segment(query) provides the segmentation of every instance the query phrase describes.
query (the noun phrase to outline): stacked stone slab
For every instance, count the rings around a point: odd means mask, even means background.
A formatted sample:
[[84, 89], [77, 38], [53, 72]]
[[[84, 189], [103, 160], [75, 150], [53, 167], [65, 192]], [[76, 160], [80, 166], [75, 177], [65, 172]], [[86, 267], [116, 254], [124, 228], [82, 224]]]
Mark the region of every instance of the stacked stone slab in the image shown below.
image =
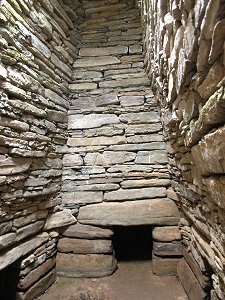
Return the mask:
[[179, 263], [180, 259], [183, 255], [183, 246], [181, 242], [181, 235], [179, 230], [177, 226], [168, 226], [164, 227], [155, 227], [153, 230], [153, 273], [159, 275], [177, 275], [177, 264]]
[[[0, 246], [0, 277], [12, 284], [17, 282], [15, 276], [9, 278], [6, 273], [15, 268], [19, 278], [17, 299], [33, 299], [44, 291], [54, 280], [56, 275], [55, 268], [56, 242], [58, 238], [57, 227], [74, 223], [75, 219], [70, 210], [65, 210], [60, 206], [61, 202], [60, 192], [62, 169], [62, 154], [56, 152], [56, 146], [66, 144], [67, 133], [68, 85], [72, 79], [72, 71], [71, 66], [77, 55], [77, 45], [80, 39], [78, 27], [82, 20], [82, 10], [80, 1], [66, 1], [66, 4], [56, 0], [28, 1], [0, 1], [0, 132]], [[72, 38], [67, 37], [73, 30]], [[76, 6], [76, 12], [72, 11]], [[1, 281], [1, 287], [5, 286]], [[1, 297], [4, 297], [1, 289]]]
[[[149, 86], [149, 81], [143, 70], [142, 41], [141, 29], [139, 12], [132, 1], [112, 1], [83, 1], [86, 17], [85, 22], [82, 26], [82, 42], [78, 57], [74, 64], [73, 82], [70, 86], [71, 91], [70, 106], [68, 117], [68, 135], [67, 146], [59, 147], [58, 151], [64, 152], [63, 165], [63, 174], [62, 197], [64, 207], [72, 210], [77, 216], [77, 224], [73, 225], [62, 231], [58, 246], [57, 264], [58, 274], [65, 276], [83, 276], [88, 277], [109, 275], [116, 269], [116, 263], [111, 242], [113, 226], [118, 225], [125, 226], [154, 224], [159, 226], [178, 225], [179, 215], [176, 205], [167, 197], [170, 190], [170, 178], [167, 167], [166, 145], [163, 139], [162, 126], [160, 120], [156, 102]], [[172, 273], [168, 267], [168, 273]]]
[[183, 243], [186, 247], [185, 258], [179, 265], [179, 276], [191, 300], [204, 299], [210, 296], [212, 300], [225, 299], [225, 254], [224, 249], [225, 233], [224, 229], [225, 219], [225, 175], [225, 129], [224, 125], [225, 117], [225, 93], [224, 86], [225, 64], [224, 38], [225, 34], [225, 6], [224, 1], [211, 0], [207, 1], [194, 0], [168, 1], [142, 0], [141, 6], [144, 31], [145, 66], [158, 100], [161, 105], [161, 114], [168, 144], [169, 167], [172, 178], [172, 185], [177, 194], [171, 195], [176, 201], [182, 212], [180, 226]]

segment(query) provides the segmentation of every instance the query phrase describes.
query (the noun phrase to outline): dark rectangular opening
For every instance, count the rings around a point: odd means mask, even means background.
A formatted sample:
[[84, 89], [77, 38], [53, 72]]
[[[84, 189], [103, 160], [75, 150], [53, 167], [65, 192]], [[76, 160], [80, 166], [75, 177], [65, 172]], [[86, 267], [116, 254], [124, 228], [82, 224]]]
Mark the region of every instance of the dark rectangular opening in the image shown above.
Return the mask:
[[146, 260], [151, 260], [152, 256], [152, 249], [153, 245], [152, 238], [152, 226], [130, 226], [126, 227], [120, 226], [115, 226], [114, 229], [113, 243], [113, 247], [115, 251], [115, 255], [118, 261]]
[[11, 265], [0, 271], [0, 291], [1, 299], [8, 300], [16, 300], [17, 286], [19, 278], [19, 269], [13, 268]]

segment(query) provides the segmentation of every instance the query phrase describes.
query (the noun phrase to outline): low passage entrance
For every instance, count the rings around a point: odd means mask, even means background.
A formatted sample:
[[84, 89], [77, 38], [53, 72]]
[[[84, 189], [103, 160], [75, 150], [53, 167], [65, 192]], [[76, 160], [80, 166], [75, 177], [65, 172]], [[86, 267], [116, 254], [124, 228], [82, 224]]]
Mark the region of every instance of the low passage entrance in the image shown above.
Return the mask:
[[152, 256], [152, 244], [153, 246], [152, 237], [152, 226], [131, 226], [127, 227], [121, 226], [115, 226], [114, 229], [113, 243], [113, 247], [115, 251], [115, 255], [118, 262], [123, 261], [129, 261], [136, 260], [134, 261], [147, 260], [151, 260]]

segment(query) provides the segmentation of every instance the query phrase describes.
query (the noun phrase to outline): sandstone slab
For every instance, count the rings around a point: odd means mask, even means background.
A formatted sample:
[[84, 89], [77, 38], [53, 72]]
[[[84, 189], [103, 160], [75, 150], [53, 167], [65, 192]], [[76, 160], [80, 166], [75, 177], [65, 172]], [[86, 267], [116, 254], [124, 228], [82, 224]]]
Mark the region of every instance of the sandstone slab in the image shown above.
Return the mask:
[[48, 235], [47, 233], [42, 233], [23, 243], [13, 248], [9, 249], [7, 249], [7, 251], [1, 253], [0, 262], [0, 270], [4, 269], [6, 267], [14, 262], [21, 257], [25, 255], [31, 251], [35, 249], [41, 245], [46, 241], [47, 241], [49, 236]]
[[[177, 274], [177, 266], [180, 259], [174, 258], [163, 258], [155, 256], [153, 256], [152, 263], [152, 270], [155, 275], [161, 275], [159, 276], [166, 275], [171, 275], [176, 276]], [[196, 298], [194, 299], [199, 299], [197, 298]]]
[[51, 271], [46, 275], [42, 278], [35, 284], [29, 289], [24, 293], [22, 292], [17, 293], [17, 299], [20, 300], [27, 300], [34, 299], [42, 294], [53, 284], [56, 279], [56, 272], [54, 268], [52, 271]]
[[128, 47], [126, 46], [116, 46], [114, 47], [108, 47], [90, 48], [81, 48], [79, 52], [80, 56], [97, 56], [97, 57], [101, 56], [114, 55], [123, 54], [127, 54], [128, 50]]
[[31, 164], [32, 160], [29, 158], [23, 158], [7, 157], [3, 155], [0, 155], [0, 162], [1, 164], [0, 175], [11, 175], [20, 173], [24, 172], [28, 170]]
[[188, 251], [184, 250], [183, 253], [186, 263], [188, 264], [196, 278], [201, 286], [203, 290], [206, 290], [210, 288], [210, 276], [208, 276], [204, 275], [200, 267], [196, 261], [195, 260], [192, 254], [187, 252]]
[[176, 226], [167, 226], [165, 227], [155, 227], [152, 232], [153, 238], [154, 240], [162, 242], [171, 242], [176, 240], [180, 240], [181, 238], [181, 234], [179, 228]]
[[78, 191], [74, 192], [68, 192], [62, 193], [62, 200], [63, 204], [83, 204], [98, 203], [103, 201], [103, 192], [101, 191]]
[[85, 83], [73, 83], [69, 85], [69, 87], [72, 92], [74, 91], [89, 90], [97, 89], [97, 84], [95, 83], [83, 82]]
[[94, 226], [81, 224], [77, 223], [78, 224], [70, 225], [67, 227], [61, 229], [60, 232], [62, 236], [70, 237], [74, 238], [93, 239], [105, 238], [109, 238], [113, 235], [113, 231], [111, 229]]
[[124, 122], [130, 124], [140, 124], [147, 123], [145, 124], [154, 123], [160, 122], [160, 118], [158, 113], [154, 112], [140, 112], [136, 113], [131, 113], [121, 114], [119, 118], [121, 122]]
[[76, 114], [72, 115], [69, 115], [68, 118], [68, 128], [71, 129], [86, 129], [100, 127], [104, 125], [113, 124], [119, 123], [119, 118], [114, 114], [95, 114], [85, 115]]
[[30, 272], [29, 271], [28, 275], [23, 278], [20, 279], [18, 283], [18, 288], [24, 290], [28, 288], [32, 285], [45, 274], [52, 269], [55, 265], [55, 257], [49, 259], [41, 265]]
[[121, 189], [114, 191], [110, 192], [106, 192], [104, 195], [104, 201], [126, 201], [131, 200], [146, 199], [162, 197], [166, 197], [166, 188], [164, 187], [148, 187], [150, 188], [134, 189]]
[[166, 164], [168, 163], [168, 159], [166, 151], [160, 150], [154, 150], [150, 151], [139, 151], [137, 155], [137, 159], [136, 157], [135, 162], [137, 164]]
[[96, 59], [95, 57], [84, 58], [78, 59], [74, 62], [73, 67], [76, 68], [82, 68], [100, 66], [105, 66], [109, 65], [118, 64], [120, 63], [120, 61], [117, 57], [113, 56], [100, 56]]
[[86, 138], [88, 137], [82, 138], [68, 138], [67, 145], [70, 146], [78, 147], [85, 146], [90, 146], [109, 145], [115, 145], [119, 144], [126, 143], [126, 138], [123, 136], [118, 136], [106, 137], [102, 136], [100, 137], [94, 137]]
[[154, 255], [161, 256], [182, 256], [183, 254], [183, 247], [181, 243], [182, 242], [172, 242], [166, 243], [158, 242], [154, 242], [153, 245], [153, 251]]
[[194, 163], [198, 166], [198, 170], [200, 174], [209, 176], [211, 174], [220, 174], [225, 172], [225, 127], [222, 127], [217, 130], [205, 136], [199, 144], [193, 147], [191, 152]]
[[74, 217], [69, 209], [64, 209], [64, 210], [50, 214], [49, 214], [44, 226], [44, 229], [47, 230], [60, 227], [65, 226], [76, 223], [76, 218]]
[[143, 105], [144, 103], [144, 96], [122, 96], [119, 98], [121, 106], [126, 107], [132, 106], [136, 106]]
[[85, 254], [104, 253], [108, 253], [112, 252], [112, 243], [110, 240], [98, 239], [94, 239], [90, 240], [90, 239], [70, 238], [61, 238], [58, 243], [58, 244], [57, 248], [59, 252], [68, 253]]
[[79, 222], [83, 224], [89, 224], [97, 226], [109, 226], [120, 225], [124, 226], [141, 225], [177, 225], [179, 220], [179, 213], [177, 208], [173, 201], [165, 199], [153, 199], [149, 200], [130, 201], [118, 202], [110, 202], [98, 204], [94, 204], [83, 207], [80, 208], [80, 212], [78, 218]]
[[68, 254], [58, 253], [56, 263], [57, 261], [57, 273], [59, 276], [72, 277], [102, 277], [107, 276], [112, 274], [116, 268], [117, 264], [116, 260], [115, 260], [114, 256], [110, 255], [100, 254], [88, 254], [84, 255], [80, 254]]
[[158, 178], [154, 179], [149, 179], [131, 180], [125, 180], [121, 183], [121, 187], [124, 189], [131, 188], [143, 188], [157, 187], [155, 186], [160, 187], [169, 186], [170, 184], [170, 179], [165, 179]]
[[177, 269], [178, 275], [181, 282], [185, 290], [188, 295], [190, 300], [194, 300], [198, 299], [201, 300], [206, 299], [207, 295], [207, 294], [202, 288], [191, 269], [185, 260], [186, 259], [182, 259], [178, 264]]

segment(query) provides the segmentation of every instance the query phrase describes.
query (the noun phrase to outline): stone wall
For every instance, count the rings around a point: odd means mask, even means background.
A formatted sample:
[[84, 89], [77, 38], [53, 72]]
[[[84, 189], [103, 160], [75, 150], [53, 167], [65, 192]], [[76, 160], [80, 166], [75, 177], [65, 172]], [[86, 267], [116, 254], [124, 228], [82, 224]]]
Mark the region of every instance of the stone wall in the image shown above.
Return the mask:
[[61, 231], [61, 238], [58, 245], [57, 266], [59, 274], [65, 276], [100, 276], [112, 274], [116, 266], [111, 241], [114, 226], [150, 225], [159, 226], [169, 226], [168, 232], [172, 232], [170, 240], [164, 240], [159, 236], [154, 244], [154, 259], [158, 267], [154, 268], [155, 273], [172, 274], [176, 273], [177, 258], [181, 255], [179, 239], [172, 234], [179, 220], [179, 214], [176, 206], [170, 198], [170, 178], [167, 166], [166, 144], [163, 139], [162, 127], [156, 102], [149, 85], [149, 81], [143, 69], [142, 40], [141, 22], [139, 12], [132, 0], [128, 1], [110, 0], [112, 1], [83, 1], [86, 17], [81, 33], [82, 39], [78, 58], [74, 63], [73, 82], [70, 86], [71, 90], [70, 107], [68, 118], [68, 135], [67, 146], [61, 147], [61, 151], [65, 153], [63, 161], [63, 175], [62, 196], [64, 206], [77, 214], [77, 223]]
[[224, 41], [225, 31], [225, 1], [213, 0], [208, 1], [200, 0], [190, 1], [181, 0], [165, 1], [141, 0], [141, 6], [144, 34], [145, 67], [161, 109], [161, 117], [167, 142], [167, 151], [169, 156], [170, 172], [173, 178], [172, 185], [176, 193], [175, 197], [182, 214], [180, 228], [185, 249], [185, 258], [179, 265], [178, 271], [181, 281], [189, 295], [190, 299], [203, 299], [209, 292], [213, 300], [224, 299], [225, 294], [224, 283], [224, 274], [225, 262], [224, 251], [225, 237], [224, 233], [225, 217], [224, 209], [225, 181], [225, 129], [224, 125], [225, 117], [225, 91], [224, 87], [225, 63]]
[[[2, 0], [0, 4], [0, 96], [1, 100], [0, 121], [0, 187], [1, 191], [0, 214], [0, 269], [10, 268], [18, 271], [18, 299], [32, 299], [45, 290], [55, 280], [55, 264], [56, 244], [58, 237], [57, 227], [73, 223], [75, 219], [69, 210], [63, 210], [60, 206], [61, 202], [60, 193], [62, 166], [62, 154], [57, 152], [57, 146], [66, 144], [67, 134], [68, 85], [71, 81], [72, 75], [71, 65], [77, 56], [77, 46], [80, 40], [79, 27], [82, 21], [83, 12], [80, 2], [76, 0], [61, 1], [53, 0], [30, 0], [6, 1]], [[5, 277], [5, 271], [1, 271], [1, 278]]]

